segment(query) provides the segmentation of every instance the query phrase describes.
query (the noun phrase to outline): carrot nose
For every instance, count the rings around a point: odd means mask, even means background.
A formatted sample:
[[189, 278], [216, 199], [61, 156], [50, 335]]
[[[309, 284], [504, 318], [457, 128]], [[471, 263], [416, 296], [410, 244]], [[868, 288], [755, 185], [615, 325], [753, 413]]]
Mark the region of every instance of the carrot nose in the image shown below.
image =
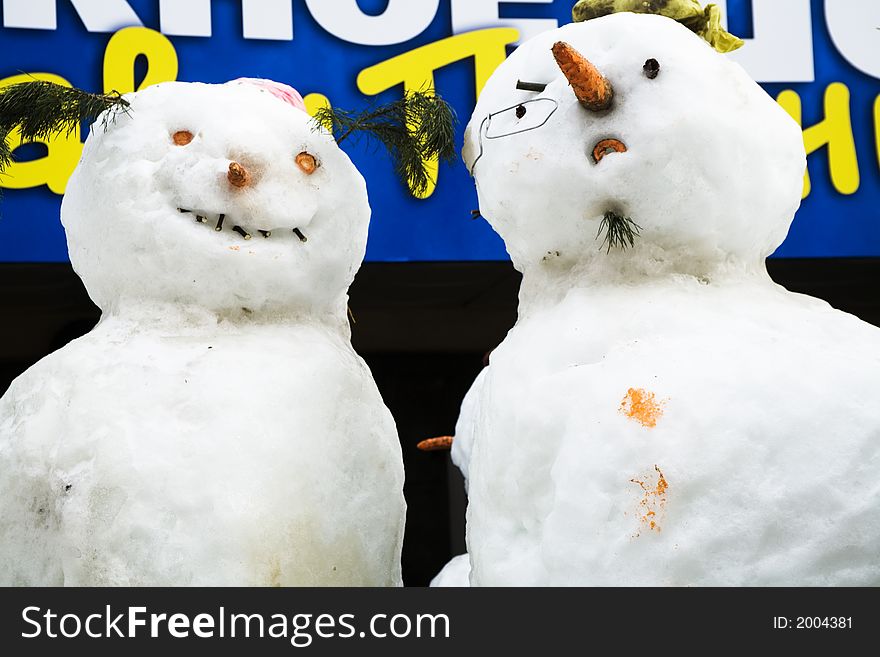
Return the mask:
[[236, 187], [241, 188], [249, 184], [250, 176], [246, 168], [237, 162], [231, 162], [228, 169], [227, 178], [230, 184]]
[[607, 109], [613, 100], [613, 89], [611, 83], [598, 70], [594, 65], [573, 47], [565, 42], [557, 42], [552, 49], [553, 54], [558, 65], [569, 82], [580, 103], [586, 108], [592, 111], [599, 111]]

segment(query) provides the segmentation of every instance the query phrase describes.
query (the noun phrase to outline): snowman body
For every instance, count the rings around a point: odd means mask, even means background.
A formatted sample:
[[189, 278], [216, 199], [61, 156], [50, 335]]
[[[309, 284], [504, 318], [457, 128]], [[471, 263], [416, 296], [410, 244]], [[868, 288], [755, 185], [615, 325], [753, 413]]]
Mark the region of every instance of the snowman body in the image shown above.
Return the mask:
[[[171, 84], [152, 87], [132, 97], [131, 114], [92, 132], [61, 209], [74, 266], [105, 315], [92, 332], [42, 360], [17, 379], [0, 402], [0, 580], [17, 585], [399, 585], [404, 512], [402, 463], [395, 425], [366, 366], [351, 348], [346, 313], [346, 289], [363, 256], [369, 212], [363, 180], [329, 135], [313, 128], [306, 114], [251, 84], [203, 85]], [[310, 153], [318, 168], [307, 174], [295, 164], [298, 153]], [[230, 173], [231, 162], [241, 163], [248, 185]], [[192, 137], [185, 145], [173, 137], [184, 130]]]
[[71, 585], [399, 585], [399, 546], [403, 525], [398, 447], [394, 424], [365, 365], [338, 332], [309, 324], [255, 325], [251, 321], [195, 324], [185, 332], [146, 331], [137, 323], [114, 318], [103, 321], [94, 331], [47, 358], [18, 379], [2, 401], [0, 431], [7, 440], [3, 456], [4, 543], [5, 565], [13, 583]]
[[476, 581], [480, 585], [860, 585], [880, 582], [876, 544], [880, 538], [880, 338], [876, 329], [817, 300], [788, 293], [764, 278], [744, 282], [738, 275], [727, 281], [667, 280], [631, 287], [622, 300], [616, 288], [578, 290], [517, 325], [493, 354], [483, 389], [471, 464], [468, 540]]
[[[492, 356], [472, 395], [466, 432], [469, 501], [468, 540], [473, 585], [851, 585], [880, 583], [880, 331], [817, 300], [790, 293], [772, 283], [762, 261], [783, 239], [800, 199], [805, 154], [797, 126], [740, 70], [679, 24], [663, 17], [620, 14], [565, 27], [527, 42], [498, 69], [483, 93], [468, 131], [465, 157], [476, 179], [483, 214], [504, 239], [515, 266], [523, 273], [518, 322]], [[550, 53], [556, 42], [566, 42], [591, 62], [614, 85], [614, 103], [599, 112], [583, 108]], [[626, 249], [603, 240], [608, 214], [630, 217], [640, 230]], [[610, 138], [623, 147], [595, 159], [593, 147]], [[546, 84], [543, 93], [520, 88], [518, 80]]]

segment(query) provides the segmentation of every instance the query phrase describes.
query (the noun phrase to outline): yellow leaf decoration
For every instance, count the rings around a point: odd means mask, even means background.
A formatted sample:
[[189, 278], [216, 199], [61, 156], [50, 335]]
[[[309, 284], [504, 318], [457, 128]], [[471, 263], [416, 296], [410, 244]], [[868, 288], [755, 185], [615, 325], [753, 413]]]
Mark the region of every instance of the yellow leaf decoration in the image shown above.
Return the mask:
[[731, 34], [722, 28], [720, 10], [717, 5], [711, 4], [703, 8], [697, 0], [579, 0], [573, 7], [572, 13], [574, 22], [581, 22], [620, 12], [627, 12], [663, 15], [681, 23], [703, 38], [720, 53], [731, 52], [745, 45], [743, 40]]

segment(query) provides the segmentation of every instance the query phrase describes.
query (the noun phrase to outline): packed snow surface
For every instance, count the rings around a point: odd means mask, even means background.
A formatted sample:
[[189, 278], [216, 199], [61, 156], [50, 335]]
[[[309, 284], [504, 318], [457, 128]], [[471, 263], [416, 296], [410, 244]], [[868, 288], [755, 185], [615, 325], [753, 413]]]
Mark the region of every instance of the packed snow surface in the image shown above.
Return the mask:
[[449, 561], [446, 565], [430, 582], [430, 587], [457, 587], [461, 588], [469, 586], [470, 563], [468, 554], [463, 554], [455, 557]]
[[[351, 348], [346, 313], [347, 289], [363, 257], [370, 213], [363, 179], [327, 133], [314, 129], [308, 115], [254, 84], [221, 85], [162, 83], [131, 96], [131, 111], [93, 129], [62, 206], [73, 265], [104, 314], [95, 330], [39, 362], [16, 380], [0, 402], [0, 584], [11, 585], [400, 585], [400, 553], [405, 512], [402, 463], [395, 425], [365, 364]], [[313, 157], [311, 174], [296, 164], [302, 152]], [[231, 176], [230, 164], [238, 163], [248, 174]]]
[[[487, 84], [468, 130], [465, 157], [476, 178], [482, 213], [502, 236], [523, 279], [518, 320], [475, 385], [459, 426], [466, 425], [465, 445], [453, 456], [469, 477], [468, 542], [473, 585], [878, 585], [880, 574], [880, 331], [817, 300], [787, 292], [770, 281], [762, 262], [784, 238], [800, 200], [805, 158], [799, 127], [739, 68], [682, 26], [664, 17], [620, 14], [543, 33], [514, 52]], [[580, 105], [550, 51], [563, 40], [592, 62], [614, 87], [611, 109], [593, 113]], [[641, 229], [632, 248], [607, 248], [599, 226], [608, 211], [631, 218]], [[626, 144], [626, 152], [610, 152], [597, 163], [590, 157], [595, 144], [610, 137]], [[647, 59], [657, 59], [661, 73], [652, 80], [642, 71]], [[548, 85], [543, 92], [517, 90], [517, 80]]]
[[469, 465], [473, 443], [473, 434], [478, 428], [479, 419], [477, 415], [480, 393], [486, 374], [485, 368], [477, 377], [462, 402], [459, 418], [456, 424], [454, 441], [451, 450], [451, 460], [459, 468], [463, 476], [466, 489], [469, 475]]
[[474, 584], [702, 585], [848, 585], [880, 583], [880, 331], [817, 300], [788, 293], [762, 277], [722, 276], [708, 281], [676, 276], [628, 286], [608, 285], [572, 290], [556, 304], [521, 320], [494, 354], [483, 385], [469, 478], [468, 547], [474, 561]]

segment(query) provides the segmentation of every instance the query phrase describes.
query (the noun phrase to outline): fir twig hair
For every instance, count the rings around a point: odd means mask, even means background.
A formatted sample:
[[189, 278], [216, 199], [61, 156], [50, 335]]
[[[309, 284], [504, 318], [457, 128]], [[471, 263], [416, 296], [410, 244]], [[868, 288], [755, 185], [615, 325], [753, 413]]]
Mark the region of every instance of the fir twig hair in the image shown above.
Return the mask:
[[115, 92], [108, 94], [96, 94], [46, 81], [35, 80], [11, 85], [0, 90], [0, 173], [12, 162], [12, 151], [8, 143], [8, 136], [16, 127], [20, 130], [22, 142], [45, 139], [57, 134], [69, 134], [83, 121], [93, 121], [106, 111], [103, 120], [104, 127], [115, 118], [117, 111], [127, 111], [130, 103]]
[[628, 12], [663, 15], [677, 21], [704, 39], [720, 53], [727, 53], [736, 50], [744, 45], [744, 41], [724, 30], [721, 25], [721, 14], [718, 6], [710, 4], [703, 8], [698, 0], [578, 0], [571, 11], [574, 22], [581, 22], [620, 12]]
[[635, 239], [640, 235], [641, 227], [637, 224], [629, 217], [621, 216], [613, 212], [608, 211], [601, 222], [597, 235], [597, 239], [604, 232], [605, 236], [600, 249], [607, 246], [606, 253], [610, 253], [612, 248], [619, 248], [622, 250], [635, 245]]
[[329, 107], [320, 109], [315, 115], [314, 120], [318, 125], [328, 127], [337, 137], [337, 144], [354, 134], [363, 134], [380, 142], [391, 154], [396, 173], [415, 195], [425, 194], [431, 180], [424, 161], [436, 158], [449, 162], [454, 159], [454, 131], [457, 119], [454, 111], [448, 103], [433, 92], [407, 92], [403, 98], [384, 105], [374, 106], [363, 111], [352, 111]]

